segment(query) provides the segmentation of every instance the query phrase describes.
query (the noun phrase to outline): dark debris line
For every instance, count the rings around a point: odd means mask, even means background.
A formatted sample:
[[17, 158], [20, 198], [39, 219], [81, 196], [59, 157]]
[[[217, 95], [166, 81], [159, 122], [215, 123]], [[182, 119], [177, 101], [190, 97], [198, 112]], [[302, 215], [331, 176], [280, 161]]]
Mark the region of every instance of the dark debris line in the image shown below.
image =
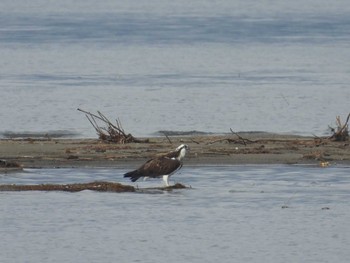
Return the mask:
[[174, 189], [183, 189], [188, 188], [181, 184], [176, 184], [172, 186], [167, 187], [145, 188], [136, 188], [132, 186], [128, 185], [124, 185], [119, 183], [105, 182], [100, 182], [95, 182], [74, 184], [51, 184], [29, 185], [18, 185], [14, 184], [8, 185], [0, 185], [0, 191], [58, 191], [73, 192], [77, 192], [85, 190], [89, 190], [101, 192], [115, 192], [119, 193], [124, 192], [145, 192], [155, 190], [170, 191]]

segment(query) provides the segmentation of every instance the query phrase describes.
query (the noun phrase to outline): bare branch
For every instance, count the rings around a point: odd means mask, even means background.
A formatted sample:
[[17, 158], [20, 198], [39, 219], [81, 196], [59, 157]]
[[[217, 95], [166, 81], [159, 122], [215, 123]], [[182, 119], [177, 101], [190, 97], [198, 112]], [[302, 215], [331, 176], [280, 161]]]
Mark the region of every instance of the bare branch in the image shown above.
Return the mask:
[[254, 143], [254, 141], [241, 137], [240, 135], [232, 130], [232, 128], [230, 128], [231, 133], [235, 135], [242, 141], [245, 146], [246, 146], [247, 142], [252, 143]]
[[347, 117], [346, 121], [343, 126], [341, 122], [340, 116], [336, 116], [336, 120], [337, 128], [329, 127], [333, 133], [328, 139], [333, 139], [337, 141], [345, 141], [349, 139], [348, 123], [350, 118], [350, 112]]
[[[120, 121], [117, 117], [116, 121], [116, 125], [110, 122], [108, 118], [103, 114], [99, 111], [97, 111], [97, 115], [84, 110], [78, 108], [77, 110], [83, 112], [89, 121], [96, 131], [98, 135], [100, 140], [111, 142], [125, 144], [123, 143], [138, 142], [148, 142], [148, 140], [139, 140], [135, 138], [130, 134], [126, 134], [122, 126]], [[102, 127], [98, 125], [97, 120], [102, 121], [107, 126], [103, 127]]]

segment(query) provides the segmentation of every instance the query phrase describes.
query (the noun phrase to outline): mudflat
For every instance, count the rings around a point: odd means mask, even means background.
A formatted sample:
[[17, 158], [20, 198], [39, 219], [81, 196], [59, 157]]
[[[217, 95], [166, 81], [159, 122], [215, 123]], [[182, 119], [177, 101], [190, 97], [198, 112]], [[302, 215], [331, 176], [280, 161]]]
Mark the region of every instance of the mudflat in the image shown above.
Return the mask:
[[190, 151], [184, 160], [185, 165], [224, 165], [259, 164], [312, 164], [324, 166], [336, 164], [350, 165], [350, 150], [349, 141], [338, 142], [323, 138], [306, 137], [291, 135], [283, 135], [258, 132], [250, 132], [228, 135], [203, 135], [147, 138], [148, 142], [123, 144], [107, 143], [97, 139], [56, 139], [44, 138], [4, 139], [0, 140], [0, 159], [20, 164], [24, 168], [92, 167], [105, 167], [134, 168], [150, 158], [174, 149], [180, 144], [185, 143], [189, 145]]

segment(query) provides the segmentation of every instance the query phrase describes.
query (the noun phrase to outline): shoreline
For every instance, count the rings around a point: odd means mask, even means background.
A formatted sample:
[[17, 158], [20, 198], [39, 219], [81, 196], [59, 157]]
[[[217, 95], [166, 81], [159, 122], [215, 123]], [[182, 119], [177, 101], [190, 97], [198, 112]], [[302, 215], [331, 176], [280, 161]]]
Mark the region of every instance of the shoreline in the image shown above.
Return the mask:
[[[204, 135], [159, 137], [141, 138], [150, 140], [146, 143], [139, 143], [117, 144], [103, 142], [97, 139], [59, 139], [46, 138], [0, 139], [0, 159], [20, 164], [24, 168], [68, 168], [89, 167], [104, 168], [108, 167], [123, 168], [135, 168], [154, 156], [173, 150], [180, 144], [185, 143], [189, 145], [190, 151], [184, 161], [184, 165], [191, 166], [241, 165], [276, 164], [294, 164], [317, 165], [325, 166], [338, 164], [345, 165], [350, 165], [350, 150], [349, 141], [338, 142], [323, 138], [310, 137], [294, 135], [275, 134], [259, 132], [249, 132], [244, 133], [225, 135]], [[1, 170], [6, 172], [6, 168], [1, 168]]]

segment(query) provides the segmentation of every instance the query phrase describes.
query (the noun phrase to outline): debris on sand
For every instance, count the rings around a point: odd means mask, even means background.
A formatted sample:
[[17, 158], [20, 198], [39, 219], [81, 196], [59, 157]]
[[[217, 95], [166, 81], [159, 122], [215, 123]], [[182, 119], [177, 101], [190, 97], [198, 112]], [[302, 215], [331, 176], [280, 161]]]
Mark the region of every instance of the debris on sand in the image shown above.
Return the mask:
[[90, 190], [104, 192], [135, 192], [135, 187], [127, 185], [123, 185], [119, 183], [97, 181], [95, 182], [86, 183], [68, 184], [50, 184], [28, 185], [18, 185], [14, 184], [8, 185], [0, 185], [0, 191], [60, 191], [73, 192], [77, 192], [85, 190]]
[[0, 185], [0, 191], [56, 191], [75, 192], [79, 192], [85, 190], [89, 190], [101, 192], [115, 192], [119, 193], [126, 192], [138, 192], [147, 193], [147, 191], [161, 190], [162, 191], [170, 191], [176, 189], [183, 189], [188, 187], [178, 183], [172, 186], [166, 187], [142, 188], [136, 188], [132, 186], [128, 185], [124, 185], [119, 183], [97, 181], [95, 182], [86, 183], [66, 184], [50, 184], [28, 185], [18, 185], [14, 184], [6, 185]]
[[[149, 141], [145, 140], [141, 140], [137, 139], [129, 133], [128, 135], [124, 130], [119, 119], [116, 119], [116, 124], [114, 124], [103, 114], [99, 111], [97, 111], [97, 115], [78, 108], [77, 110], [83, 112], [89, 121], [96, 131], [98, 135], [100, 140], [110, 142], [121, 144], [130, 143], [145, 143]], [[103, 122], [108, 127], [102, 127], [98, 125], [97, 121]]]
[[1, 160], [0, 161], [0, 173], [5, 173], [18, 171], [23, 169], [21, 165], [18, 163], [13, 161]]
[[343, 125], [339, 116], [336, 117], [336, 122], [337, 128], [329, 127], [332, 132], [333, 133], [331, 137], [328, 138], [335, 140], [336, 141], [346, 141], [349, 139], [349, 135], [348, 124], [350, 117], [350, 112], [349, 115], [348, 115], [345, 123]]
[[21, 166], [21, 165], [17, 163], [12, 161], [0, 160], [0, 168], [20, 168]]

